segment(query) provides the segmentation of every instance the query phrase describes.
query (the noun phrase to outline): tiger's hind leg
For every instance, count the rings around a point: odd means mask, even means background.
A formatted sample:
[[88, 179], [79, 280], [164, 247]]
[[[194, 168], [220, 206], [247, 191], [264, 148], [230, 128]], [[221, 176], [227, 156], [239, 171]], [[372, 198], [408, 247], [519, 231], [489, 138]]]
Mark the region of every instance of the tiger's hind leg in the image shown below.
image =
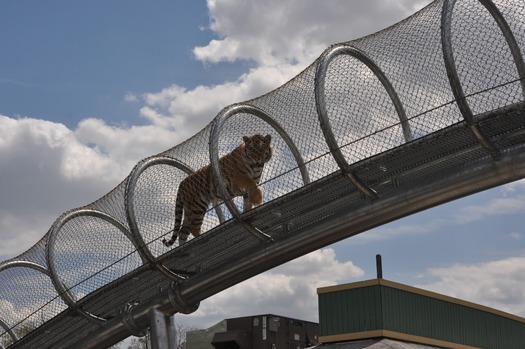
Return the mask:
[[189, 227], [185, 226], [183, 226], [179, 232], [178, 236], [179, 240], [179, 245], [181, 245], [187, 242], [188, 237], [190, 233], [189, 231]]
[[180, 230], [179, 232], [174, 232], [170, 240], [169, 241], [165, 239], [162, 240], [165, 246], [172, 246], [176, 241], [178, 236], [179, 244], [180, 245], [186, 243], [191, 231], [191, 227], [183, 225]]
[[201, 236], [201, 228], [206, 211], [207, 210], [196, 210], [188, 213], [187, 217], [185, 217], [182, 227], [178, 235], [179, 237], [179, 245], [184, 244], [187, 240], [190, 234], [196, 237]]
[[179, 187], [179, 189], [177, 192], [175, 207], [175, 219], [172, 237], [169, 241], [165, 239], [162, 240], [163, 244], [168, 247], [172, 246], [176, 242], [178, 234], [181, 229], [181, 224], [183, 216], [184, 208], [184, 201], [183, 197], [184, 197], [185, 186], [183, 181]]

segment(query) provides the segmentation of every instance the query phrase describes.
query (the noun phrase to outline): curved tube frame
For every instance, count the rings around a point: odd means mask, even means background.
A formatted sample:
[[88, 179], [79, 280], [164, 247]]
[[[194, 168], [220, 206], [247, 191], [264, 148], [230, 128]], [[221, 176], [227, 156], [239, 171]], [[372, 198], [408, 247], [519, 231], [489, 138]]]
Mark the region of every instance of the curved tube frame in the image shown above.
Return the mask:
[[319, 120], [325, 139], [334, 158], [342, 171], [357, 188], [363, 194], [372, 199], [377, 198], [377, 193], [365, 184], [349, 169], [349, 165], [341, 151], [331, 127], [325, 102], [324, 89], [326, 73], [329, 65], [333, 59], [340, 55], [349, 55], [357, 59], [366, 65], [375, 75], [382, 84], [389, 96], [395, 108], [401, 123], [404, 137], [406, 142], [413, 140], [412, 132], [403, 106], [394, 88], [382, 70], [378, 67], [376, 63], [363, 52], [357, 48], [344, 44], [341, 44], [330, 47], [324, 54], [317, 67], [315, 78], [315, 98], [317, 111]]
[[[19, 339], [15, 332], [9, 327], [9, 325], [0, 318], [0, 327], [2, 327], [11, 338], [13, 341], [14, 342], [18, 341]], [[0, 345], [0, 349], [4, 347]]]
[[[258, 117], [271, 126], [283, 139], [289, 148], [297, 163], [302, 176], [303, 181], [305, 185], [309, 183], [310, 179], [303, 158], [295, 144], [291, 138], [282, 127], [278, 123], [262, 110], [254, 106], [246, 104], [239, 104], [225, 108], [214, 120], [210, 134], [210, 160], [212, 172], [218, 183], [218, 190], [223, 198], [229, 198], [229, 194], [224, 185], [224, 181], [220, 170], [219, 163], [218, 144], [222, 128], [229, 118], [239, 113], [247, 113]], [[272, 238], [241, 218], [241, 214], [234, 203], [229, 199], [224, 199], [225, 204], [234, 218], [243, 225], [246, 231], [262, 241], [272, 241]]]
[[[156, 258], [150, 251], [140, 233], [135, 215], [134, 201], [134, 191], [138, 180], [141, 174], [149, 167], [162, 164], [176, 167], [188, 174], [194, 173], [193, 169], [181, 162], [173, 158], [161, 156], [156, 156], [144, 160], [136, 166], [129, 177], [126, 187], [125, 201], [126, 213], [127, 218], [133, 238], [138, 249], [147, 262], [149, 262], [155, 266], [160, 272], [171, 280], [176, 281], [183, 281], [185, 278], [173, 272], [160, 263], [158, 263]], [[225, 220], [224, 215], [220, 208], [218, 205], [215, 209], [221, 223]]]
[[[48, 269], [41, 265], [33, 262], [25, 261], [13, 261], [4, 264], [0, 266], [0, 272], [7, 269], [17, 267], [23, 267], [30, 268], [42, 273], [47, 276], [51, 278], [51, 275]], [[12, 339], [15, 342], [19, 340], [18, 336], [16, 334], [8, 324], [0, 318], [0, 325], [9, 335]], [[4, 348], [1, 345], [0, 348]]]
[[101, 219], [113, 225], [121, 231], [133, 244], [138, 250], [139, 248], [128, 229], [121, 223], [107, 214], [97, 210], [81, 208], [76, 210], [71, 211], [63, 215], [55, 225], [50, 230], [46, 252], [46, 257], [49, 268], [49, 275], [56, 290], [67, 306], [76, 311], [85, 318], [98, 323], [104, 322], [107, 320], [87, 312], [78, 307], [73, 295], [59, 277], [55, 265], [55, 248], [56, 236], [60, 229], [69, 221], [75, 218], [83, 216], [89, 216]]
[[[451, 26], [453, 11], [456, 0], [445, 0], [443, 4], [441, 22], [441, 39], [445, 65], [452, 91], [457, 102], [458, 107], [467, 125], [478, 141], [491, 155], [494, 159], [500, 156], [500, 152], [483, 134], [475, 122], [473, 113], [466, 99], [459, 77], [456, 67], [452, 46], [452, 41]], [[478, 0], [489, 12], [498, 25], [509, 47], [515, 63], [521, 82], [523, 93], [525, 97], [525, 64], [518, 44], [508, 24], [502, 14], [496, 6], [491, 0]]]
[[24, 267], [33, 269], [42, 273], [49, 277], [51, 277], [51, 275], [48, 269], [41, 265], [33, 262], [27, 261], [11, 261], [0, 266], [0, 272], [7, 269], [15, 267]]

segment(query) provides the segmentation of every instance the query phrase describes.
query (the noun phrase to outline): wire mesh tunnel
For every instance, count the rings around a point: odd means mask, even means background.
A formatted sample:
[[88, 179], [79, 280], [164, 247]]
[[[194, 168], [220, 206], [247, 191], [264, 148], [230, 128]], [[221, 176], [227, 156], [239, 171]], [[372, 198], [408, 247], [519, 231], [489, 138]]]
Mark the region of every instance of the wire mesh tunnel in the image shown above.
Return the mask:
[[[65, 348], [73, 345], [81, 334], [89, 333], [128, 310], [149, 300], [173, 285], [181, 285], [179, 312], [195, 311], [199, 301], [252, 275], [320, 247], [425, 208], [525, 176], [521, 163], [525, 154], [525, 70], [522, 53], [525, 43], [525, 4], [520, 0], [436, 0], [419, 12], [392, 27], [360, 39], [331, 46], [306, 69], [286, 84], [260, 97], [225, 107], [202, 131], [177, 146], [139, 162], [124, 181], [101, 199], [61, 215], [40, 242], [19, 256], [0, 264], [0, 345], [6, 348]], [[232, 266], [252, 256], [252, 263], [261, 263], [250, 272]], [[372, 222], [367, 216], [372, 202], [384, 215]], [[418, 188], [436, 194], [435, 198], [416, 201]], [[141, 328], [127, 323], [128, 335], [140, 334]], [[338, 233], [341, 217], [346, 218], [346, 233]], [[315, 238], [309, 231], [323, 223], [324, 227]], [[216, 280], [227, 272], [234, 276], [222, 283]], [[402, 208], [393, 214], [387, 206]], [[204, 283], [215, 286], [202, 290]], [[299, 246], [291, 253], [292, 242]], [[175, 243], [168, 247], [162, 240]]]

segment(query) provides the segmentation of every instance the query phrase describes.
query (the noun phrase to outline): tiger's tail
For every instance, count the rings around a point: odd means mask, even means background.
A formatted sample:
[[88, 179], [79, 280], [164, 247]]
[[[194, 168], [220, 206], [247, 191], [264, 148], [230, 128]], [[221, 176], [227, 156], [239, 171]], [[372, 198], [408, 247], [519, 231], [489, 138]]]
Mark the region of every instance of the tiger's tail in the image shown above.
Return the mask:
[[165, 246], [169, 247], [173, 245], [177, 239], [179, 235], [180, 230], [183, 216], [183, 208], [184, 210], [183, 201], [183, 196], [180, 189], [179, 189], [177, 193], [176, 199], [175, 214], [175, 220], [173, 232], [172, 236], [170, 240], [164, 239], [162, 241]]

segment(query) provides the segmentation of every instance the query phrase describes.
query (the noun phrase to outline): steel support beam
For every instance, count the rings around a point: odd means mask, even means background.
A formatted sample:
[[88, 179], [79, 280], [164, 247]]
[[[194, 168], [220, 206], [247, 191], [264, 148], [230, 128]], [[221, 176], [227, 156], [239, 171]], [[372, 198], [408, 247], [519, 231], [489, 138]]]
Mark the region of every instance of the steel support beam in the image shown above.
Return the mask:
[[[133, 335], [144, 335], [148, 327], [150, 327], [153, 321], [157, 321], [162, 315], [169, 316], [179, 313], [188, 314], [194, 312], [199, 307], [199, 302], [192, 304], [184, 303], [180, 296], [180, 284], [172, 284], [172, 287], [166, 289], [148, 301], [141, 304], [137, 304], [127, 310], [120, 315], [108, 321], [93, 332], [89, 333], [74, 344], [68, 348], [73, 349], [97, 349], [109, 347]], [[165, 329], [157, 329], [153, 331], [161, 332], [166, 331], [173, 325], [165, 322], [162, 326]], [[166, 321], [161, 319], [160, 321]]]
[[153, 349], [177, 349], [176, 334], [174, 316], [170, 316], [163, 313], [154, 308], [150, 310], [151, 345]]
[[290, 234], [289, 238], [266, 246], [262, 249], [237, 261], [235, 264], [221, 270], [199, 274], [192, 278], [190, 282], [181, 285], [180, 294], [183, 300], [190, 303], [196, 300], [203, 300], [229, 287], [286, 262], [331, 244], [392, 221], [429, 208], [500, 185], [520, 179], [525, 178], [525, 154], [522, 147], [511, 151], [504, 151], [499, 161], [493, 161], [491, 157], [487, 156], [475, 164], [430, 176], [416, 186], [412, 183], [401, 185], [373, 201], [365, 200], [355, 209], [342, 208], [332, 216], [319, 221], [295, 233]]
[[[364, 200], [350, 210], [346, 208], [341, 209], [333, 215], [304, 228], [275, 243], [263, 245], [252, 253], [225, 267], [202, 273], [169, 288], [150, 300], [131, 309], [129, 316], [137, 327], [146, 328], [150, 325], [151, 309], [159, 311], [166, 315], [172, 315], [176, 313], [190, 313], [197, 308], [199, 302], [238, 283], [288, 261], [328, 245], [389, 222], [440, 204], [523, 178], [525, 178], [525, 152], [522, 146], [503, 151], [499, 160], [495, 161], [488, 155], [476, 163], [442, 172], [426, 178], [416, 186], [412, 183], [396, 187], [374, 201]], [[109, 321], [74, 344], [70, 349], [95, 349], [113, 345], [131, 335], [124, 325], [123, 315]]]

